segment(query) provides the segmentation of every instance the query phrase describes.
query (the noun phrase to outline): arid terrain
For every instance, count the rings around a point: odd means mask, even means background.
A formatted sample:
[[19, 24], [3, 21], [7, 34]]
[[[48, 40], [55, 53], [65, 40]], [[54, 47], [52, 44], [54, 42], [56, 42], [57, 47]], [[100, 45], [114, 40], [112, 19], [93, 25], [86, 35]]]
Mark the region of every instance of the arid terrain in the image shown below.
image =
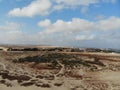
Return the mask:
[[0, 90], [120, 90], [120, 54], [111, 51], [98, 49], [79, 49], [69, 48], [49, 47], [44, 47], [34, 46], [30, 47], [24, 46], [15, 46], [9, 47], [11, 46], [5, 46], [3, 49], [3, 45], [0, 52]]

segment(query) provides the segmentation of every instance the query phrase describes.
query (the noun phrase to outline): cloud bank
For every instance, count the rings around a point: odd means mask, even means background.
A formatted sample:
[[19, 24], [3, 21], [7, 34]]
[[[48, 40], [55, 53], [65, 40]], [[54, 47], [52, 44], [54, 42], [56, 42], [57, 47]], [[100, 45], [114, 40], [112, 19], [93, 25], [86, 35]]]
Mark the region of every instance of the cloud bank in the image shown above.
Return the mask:
[[[111, 41], [113, 42], [111, 46], [112, 48], [114, 44], [114, 43], [118, 42], [117, 43], [115, 47], [119, 47], [120, 43], [119, 44], [120, 33], [116, 33], [119, 29], [120, 31], [120, 18], [112, 16], [112, 17], [107, 18], [105, 19], [94, 21], [90, 21], [85, 19], [77, 18], [73, 18], [73, 19], [69, 21], [57, 20], [56, 22], [52, 22], [52, 21], [48, 19], [38, 22], [38, 26], [43, 29], [43, 30], [31, 35], [32, 34], [28, 34], [21, 31], [19, 25], [12, 22], [10, 25], [4, 24], [6, 25], [0, 26], [0, 32], [2, 32], [2, 34], [0, 34], [0, 41], [3, 42], [15, 44], [33, 44], [31, 43], [42, 45], [49, 45], [66, 46], [82, 46], [80, 47], [91, 46], [89, 47], [95, 46], [92, 44], [95, 44], [97, 48], [99, 45], [100, 47], [104, 45], [103, 44], [107, 47], [111, 42]], [[12, 25], [16, 27], [13, 28]], [[4, 38], [5, 37], [7, 38]]]
[[23, 17], [32, 17], [38, 15], [43, 16], [45, 15], [49, 15], [51, 12], [56, 11], [62, 10], [65, 9], [70, 9], [80, 7], [78, 6], [82, 7], [81, 10], [81, 12], [85, 13], [86, 12], [87, 12], [89, 5], [94, 4], [99, 4], [100, 2], [109, 3], [114, 3], [118, 0], [33, 0], [30, 4], [21, 8], [17, 7], [19, 8], [14, 8], [14, 9], [9, 11], [8, 15], [12, 16]]
[[44, 20], [45, 21], [40, 21], [38, 24], [39, 26], [44, 28], [45, 30], [42, 32], [49, 34], [49, 33], [64, 32], [64, 33], [67, 32], [67, 33], [70, 32], [74, 33], [78, 33], [82, 31], [88, 32], [86, 31], [100, 30], [104, 31], [105, 30], [119, 30], [120, 28], [120, 18], [112, 16], [110, 17], [109, 18], [96, 21], [90, 21], [83, 19], [78, 18], [74, 18], [70, 21], [64, 22], [66, 21], [60, 20], [58, 20], [54, 23], [50, 23], [52, 22], [48, 19]]

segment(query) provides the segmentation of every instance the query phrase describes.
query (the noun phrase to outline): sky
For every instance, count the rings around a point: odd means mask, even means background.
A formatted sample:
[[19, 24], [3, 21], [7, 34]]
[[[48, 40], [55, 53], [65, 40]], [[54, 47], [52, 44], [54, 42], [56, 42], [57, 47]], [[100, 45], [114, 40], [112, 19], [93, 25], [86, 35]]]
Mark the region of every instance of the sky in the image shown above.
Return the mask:
[[81, 47], [103, 48], [113, 48], [120, 49], [120, 0], [0, 0], [0, 44], [14, 44], [35, 45], [47, 45], [60, 46]]

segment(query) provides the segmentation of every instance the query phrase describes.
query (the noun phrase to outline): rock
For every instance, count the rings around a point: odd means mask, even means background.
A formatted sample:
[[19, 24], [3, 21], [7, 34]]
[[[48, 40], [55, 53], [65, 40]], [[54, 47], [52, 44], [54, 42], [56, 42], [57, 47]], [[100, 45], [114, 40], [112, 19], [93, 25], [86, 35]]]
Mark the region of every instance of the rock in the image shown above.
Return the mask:
[[22, 86], [30, 86], [34, 84], [34, 82], [30, 82], [32, 81], [28, 82], [25, 82], [20, 85]]
[[40, 75], [36, 76], [36, 78], [49, 80], [54, 80], [54, 76], [52, 75], [47, 75], [41, 76], [43, 75]]
[[8, 83], [7, 84], [6, 83], [7, 87], [12, 87], [12, 84]]
[[7, 70], [1, 70], [0, 73], [0, 75], [8, 74], [10, 72]]
[[5, 79], [8, 77], [8, 72], [6, 71], [2, 71], [1, 73], [0, 71], [0, 74], [4, 80]]
[[41, 87], [48, 88], [50, 88], [50, 85], [48, 84], [42, 84]]
[[3, 84], [7, 81], [4, 80], [0, 80], [0, 83]]
[[0, 74], [1, 75], [3, 79], [13, 80], [17, 80], [21, 81], [19, 80], [27, 81], [31, 79], [31, 77], [26, 75], [18, 75], [14, 73], [11, 73], [10, 75], [9, 71], [1, 71]]
[[40, 81], [35, 84], [35, 85], [39, 87], [42, 86], [43, 82]]
[[22, 83], [24, 81], [20, 80], [16, 80], [19, 82], [17, 83]]
[[16, 80], [18, 78], [15, 76], [9, 75], [8, 74], [6, 78], [10, 80]]
[[43, 77], [47, 80], [54, 80], [55, 77], [52, 75], [47, 76]]
[[31, 79], [31, 77], [26, 75], [19, 75], [21, 76], [17, 76], [17, 80], [27, 81]]
[[38, 79], [33, 79], [30, 81], [35, 83], [39, 81]]
[[62, 83], [56, 83], [53, 85], [58, 86], [60, 86], [64, 84]]
[[36, 78], [42, 79], [45, 78], [41, 75], [37, 75]]

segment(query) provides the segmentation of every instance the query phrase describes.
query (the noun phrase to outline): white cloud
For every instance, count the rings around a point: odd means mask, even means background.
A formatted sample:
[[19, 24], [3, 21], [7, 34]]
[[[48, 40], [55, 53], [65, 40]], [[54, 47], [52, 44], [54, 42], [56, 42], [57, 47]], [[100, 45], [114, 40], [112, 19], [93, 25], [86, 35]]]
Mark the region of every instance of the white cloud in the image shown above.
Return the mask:
[[[45, 31], [43, 32], [49, 33], [64, 32], [77, 32], [90, 30], [93, 28], [90, 28], [94, 25], [93, 22], [90, 22], [86, 20], [77, 18], [74, 18], [70, 21], [66, 22], [62, 20], [58, 20], [54, 23], [50, 23], [50, 21], [51, 20], [48, 20], [42, 21], [38, 23], [39, 26], [45, 28]], [[45, 22], [48, 21], [49, 21], [49, 22]]]
[[[7, 32], [3, 31], [0, 31], [0, 44], [20, 44], [24, 43], [28, 40], [27, 44], [29, 42], [29, 38], [27, 38], [27, 34], [26, 36], [23, 32], [19, 31], [5, 31]], [[1, 32], [2, 32], [2, 33], [1, 34]]]
[[0, 25], [0, 31], [15, 31], [19, 30], [20, 26], [22, 26], [22, 25], [17, 23], [11, 22], [7, 22], [3, 25]]
[[[112, 32], [114, 32], [118, 30], [120, 30], [120, 18], [116, 17], [110, 17], [103, 20], [91, 21], [90, 21], [83, 19], [78, 18], [74, 18], [70, 21], [57, 20], [55, 23], [51, 22], [51, 20], [47, 19], [44, 20], [39, 22], [38, 24], [43, 30], [34, 34], [27, 34], [21, 31], [20, 32], [21, 28], [20, 26], [12, 22], [7, 22], [7, 24], [3, 25], [0, 26], [1, 27], [0, 30], [0, 41], [1, 43], [18, 44], [32, 44], [49, 45], [53, 45], [70, 46], [94, 46], [96, 45], [101, 46], [106, 45], [106, 47], [110, 46], [110, 47], [114, 45], [114, 43], [117, 43], [117, 46], [115, 45], [117, 47], [119, 47], [120, 43], [119, 44], [120, 33], [114, 33], [112, 35]], [[16, 29], [12, 27], [16, 25]], [[7, 29], [2, 27], [8, 27]], [[98, 31], [102, 33], [97, 33]], [[111, 40], [112, 42], [112, 43], [110, 42]], [[117, 34], [117, 36], [115, 35]]]
[[100, 22], [95, 23], [96, 28], [100, 29], [101, 30], [119, 30], [120, 28], [120, 18], [114, 17], [110, 17], [110, 18], [103, 20], [98, 21]]
[[91, 4], [94, 4], [99, 2], [99, 0], [56, 0], [56, 1], [59, 5], [60, 3], [64, 4], [68, 6], [74, 6], [72, 7], [76, 6], [83, 5], [87, 6]]
[[113, 4], [117, 2], [119, 0], [102, 0], [103, 2], [112, 3], [113, 3]]
[[80, 36], [76, 36], [75, 39], [76, 40], [80, 40], [78, 41], [85, 40], [91, 40], [95, 38], [95, 35], [78, 35]]
[[117, 1], [115, 0], [33, 0], [29, 5], [25, 6], [22, 8], [15, 8], [7, 13], [11, 16], [19, 16], [19, 17], [21, 16], [32, 17], [36, 15], [41, 15], [41, 16], [50, 14], [52, 12], [58, 10], [56, 11], [61, 10], [68, 8], [75, 8], [81, 6], [82, 8], [81, 7], [81, 12], [87, 12], [89, 5], [94, 4], [94, 5], [97, 4], [101, 3], [101, 1], [105, 2], [106, 3], [114, 3]]
[[22, 32], [20, 30], [23, 25], [18, 23], [12, 22], [6, 22], [0, 25], [0, 44], [3, 43], [7, 43], [8, 44], [20, 42], [22, 40], [24, 40], [24, 36]]
[[26, 16], [31, 17], [35, 15], [47, 15], [48, 14], [48, 10], [49, 10], [51, 6], [51, 2], [48, 0], [36, 0], [32, 2], [27, 6], [22, 8], [16, 8], [10, 11], [9, 14], [9, 15], [14, 16]]
[[[102, 19], [100, 19], [96, 21], [91, 21], [83, 19], [78, 18], [74, 18], [70, 21], [57, 20], [57, 21], [53, 23], [49, 20], [47, 19], [39, 22], [38, 25], [42, 28], [44, 29], [39, 33], [38, 37], [39, 35], [40, 37], [41, 43], [43, 42], [45, 43], [54, 45], [55, 44], [62, 45], [60, 44], [65, 45], [71, 45], [75, 43], [79, 42], [94, 41], [93, 44], [94, 43], [99, 42], [97, 41], [103, 42], [102, 40], [106, 40], [106, 44], [108, 40], [109, 41], [112, 37], [109, 32], [113, 32], [119, 30], [120, 30], [120, 18], [116, 17], [110, 17], [105, 19], [100, 20]], [[103, 39], [104, 37], [103, 38], [103, 33], [106, 34], [108, 33], [108, 35], [107, 39]], [[102, 32], [98, 34], [97, 32]], [[93, 42], [88, 42], [91, 43]], [[97, 40], [95, 41], [93, 40]]]
[[89, 8], [87, 7], [82, 7], [81, 9], [81, 13], [83, 13], [83, 14], [87, 12], [88, 12]]
[[45, 20], [38, 23], [38, 25], [42, 27], [47, 27], [51, 25], [51, 21], [48, 19]]
[[74, 18], [70, 21], [66, 22], [62, 20], [58, 20], [54, 23], [51, 23], [51, 21], [47, 19], [48, 20], [40, 21], [38, 24], [39, 26], [44, 28], [46, 30], [42, 31], [45, 33], [49, 33], [47, 34], [52, 33], [64, 32], [65, 34], [65, 32], [69, 33], [67, 32], [77, 33], [83, 31], [87, 32], [85, 31], [102, 30], [116, 30], [120, 29], [120, 18], [114, 17], [108, 17], [110, 18], [99, 20], [94, 22], [83, 19], [78, 18]]
[[[24, 44], [34, 44], [51, 45], [64, 45], [68, 46], [68, 45], [72, 46], [73, 44], [77, 45], [79, 45], [74, 43], [83, 42], [94, 41], [94, 42], [92, 43], [96, 43], [98, 41], [102, 42], [102, 40], [106, 40], [106, 42], [112, 40], [118, 41], [119, 33], [116, 38], [114, 34], [114, 38], [110, 33], [110, 32], [114, 32], [118, 30], [120, 30], [120, 18], [116, 17], [110, 17], [105, 19], [95, 21], [91, 21], [83, 19], [77, 18], [73, 18], [72, 20], [68, 21], [58, 20], [55, 22], [51, 22], [51, 20], [47, 19], [44, 20], [39, 22], [38, 24], [41, 29], [43, 29], [43, 30], [34, 34], [26, 34], [20, 30], [22, 29], [20, 24], [11, 22], [8, 22], [3, 25], [0, 25], [0, 41], [5, 43]], [[102, 33], [96, 34], [96, 31], [98, 32], [98, 31]], [[107, 34], [107, 39], [106, 37]], [[88, 42], [91, 43], [93, 42]], [[93, 40], [97, 40], [95, 41]]]

